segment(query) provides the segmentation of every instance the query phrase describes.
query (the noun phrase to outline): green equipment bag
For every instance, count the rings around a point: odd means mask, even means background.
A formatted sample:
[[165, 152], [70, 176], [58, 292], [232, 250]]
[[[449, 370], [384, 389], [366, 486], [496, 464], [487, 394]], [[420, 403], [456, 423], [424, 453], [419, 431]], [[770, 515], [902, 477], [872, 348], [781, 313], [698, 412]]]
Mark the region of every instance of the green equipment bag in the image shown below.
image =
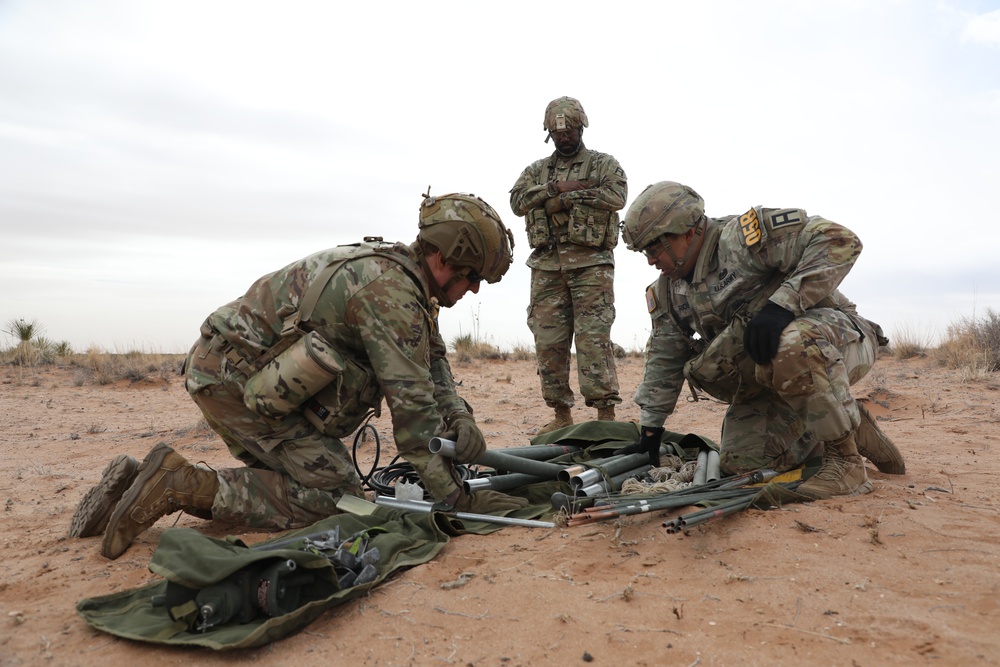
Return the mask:
[[[529, 441], [533, 445], [558, 444], [578, 446], [592, 453], [606, 455], [611, 451], [636, 443], [640, 437], [639, 425], [634, 422], [606, 421], [587, 421], [554, 430], [548, 433], [536, 436]], [[661, 443], [668, 453], [676, 455], [685, 460], [695, 460], [700, 449], [708, 449], [719, 450], [719, 445], [710, 439], [691, 433], [687, 434], [665, 430], [661, 438]]]
[[[199, 646], [220, 650], [255, 647], [275, 641], [308, 625], [326, 610], [366, 593], [398, 570], [430, 561], [450, 539], [437, 514], [406, 514], [383, 508], [368, 516], [337, 514], [306, 528], [249, 548], [237, 539], [217, 540], [190, 528], [165, 529], [148, 569], [165, 579], [136, 589], [79, 601], [76, 608], [81, 617], [94, 628], [124, 638], [159, 644]], [[320, 552], [297, 549], [296, 539], [335, 532], [348, 536], [363, 536], [368, 550], [379, 550], [372, 577], [362, 584], [344, 586], [332, 561]]]

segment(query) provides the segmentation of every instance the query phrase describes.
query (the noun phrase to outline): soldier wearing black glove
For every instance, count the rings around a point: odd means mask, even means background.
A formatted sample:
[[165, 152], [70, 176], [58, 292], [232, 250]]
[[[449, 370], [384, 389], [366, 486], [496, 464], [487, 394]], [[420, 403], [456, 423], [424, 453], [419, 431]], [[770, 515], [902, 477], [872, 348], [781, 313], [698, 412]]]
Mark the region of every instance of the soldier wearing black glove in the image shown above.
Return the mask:
[[640, 430], [640, 437], [638, 442], [615, 451], [616, 455], [624, 454], [647, 453], [650, 463], [653, 467], [660, 467], [660, 449], [662, 436], [665, 430], [664, 427], [654, 427], [642, 426]]
[[744, 347], [753, 361], [758, 364], [765, 364], [771, 361], [777, 353], [781, 334], [786, 327], [795, 319], [795, 314], [774, 302], [768, 301], [761, 311], [750, 320], [744, 332]]

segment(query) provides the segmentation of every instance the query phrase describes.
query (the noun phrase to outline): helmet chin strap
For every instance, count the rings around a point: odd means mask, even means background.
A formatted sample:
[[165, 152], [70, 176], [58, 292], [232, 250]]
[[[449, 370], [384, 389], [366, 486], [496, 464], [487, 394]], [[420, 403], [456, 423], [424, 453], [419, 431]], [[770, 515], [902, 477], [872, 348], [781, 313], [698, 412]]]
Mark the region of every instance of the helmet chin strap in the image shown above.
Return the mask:
[[[695, 247], [694, 238], [689, 245], [683, 257], [678, 259], [669, 245], [666, 249], [667, 254], [674, 266], [668, 277], [674, 280], [679, 279], [688, 273], [685, 270], [694, 253]], [[694, 226], [695, 236], [700, 236], [703, 232], [704, 218]]]
[[426, 276], [432, 298], [436, 299], [439, 305], [446, 308], [455, 305], [455, 301], [450, 299], [447, 295], [448, 289], [458, 281], [462, 277], [457, 275], [452, 277], [444, 286], [440, 286], [437, 281], [427, 262], [425, 253], [420, 252], [420, 265]]

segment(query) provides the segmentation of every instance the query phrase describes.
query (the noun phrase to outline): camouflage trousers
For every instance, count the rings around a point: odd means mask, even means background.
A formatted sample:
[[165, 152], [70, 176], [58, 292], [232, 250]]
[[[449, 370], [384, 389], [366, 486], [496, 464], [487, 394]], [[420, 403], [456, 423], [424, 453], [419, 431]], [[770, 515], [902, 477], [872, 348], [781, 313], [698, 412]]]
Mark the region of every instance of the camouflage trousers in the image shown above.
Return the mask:
[[219, 337], [202, 339], [193, 347], [186, 364], [186, 387], [212, 429], [220, 435], [233, 455], [244, 463], [245, 467], [218, 470], [219, 488], [212, 507], [212, 518], [258, 528], [285, 529], [304, 527], [338, 512], [335, 504], [345, 494], [362, 495], [361, 482], [349, 451], [339, 439], [323, 434], [296, 412], [281, 420], [267, 419], [248, 409], [243, 402], [241, 386], [246, 379], [222, 355], [218, 347]]
[[527, 323], [534, 336], [538, 374], [540, 378], [543, 398], [549, 407], [574, 405], [574, 395], [569, 383], [571, 347], [575, 340], [580, 390], [587, 406], [598, 408], [612, 406], [621, 402], [615, 359], [610, 334], [615, 317], [614, 292], [614, 266], [606, 264], [562, 271], [532, 270], [530, 302]]
[[834, 309], [820, 308], [808, 311], [783, 330], [777, 356], [770, 363], [756, 366], [756, 380], [764, 390], [750, 398], [730, 405], [724, 418], [721, 439], [721, 467], [728, 475], [764, 467], [782, 471], [794, 468], [810, 458], [822, 455], [824, 443], [838, 441], [860, 426], [860, 413], [849, 387], [868, 373], [877, 358], [879, 346], [870, 321]]

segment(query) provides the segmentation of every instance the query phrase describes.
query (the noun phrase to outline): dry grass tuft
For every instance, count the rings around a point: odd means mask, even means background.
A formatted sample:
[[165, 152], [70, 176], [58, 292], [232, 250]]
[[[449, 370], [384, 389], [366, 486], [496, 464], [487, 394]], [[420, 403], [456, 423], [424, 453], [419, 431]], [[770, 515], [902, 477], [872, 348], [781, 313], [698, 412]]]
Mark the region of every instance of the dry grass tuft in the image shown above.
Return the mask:
[[466, 363], [474, 359], [506, 360], [509, 354], [490, 342], [475, 339], [471, 334], [464, 334], [456, 337], [453, 341], [452, 345], [455, 356], [455, 360], [462, 363]]
[[534, 350], [531, 346], [518, 342], [511, 347], [509, 358], [514, 361], [524, 361], [533, 360], [535, 357]]
[[475, 359], [483, 360], [524, 361], [534, 359], [534, 352], [531, 347], [521, 343], [517, 343], [507, 350], [501, 348], [491, 342], [478, 339], [471, 335], [458, 335], [452, 342], [452, 349], [454, 353], [453, 360], [460, 363], [468, 363]]
[[925, 357], [930, 348], [933, 337], [929, 332], [919, 331], [909, 326], [902, 326], [895, 328], [890, 338], [889, 352], [898, 360], [902, 360], [917, 357]]
[[964, 318], [948, 327], [945, 340], [934, 351], [933, 357], [945, 367], [960, 370], [963, 381], [981, 381], [989, 379], [992, 373], [1000, 369], [1000, 314], [988, 308], [986, 315], [981, 317]]
[[172, 375], [179, 373], [185, 355], [156, 353], [132, 350], [122, 353], [109, 353], [95, 347], [90, 347], [84, 355], [73, 355], [71, 364], [81, 367], [74, 381], [84, 384], [90, 382], [100, 385], [112, 384], [121, 380], [128, 380], [132, 382], [146, 382], [165, 381]]

